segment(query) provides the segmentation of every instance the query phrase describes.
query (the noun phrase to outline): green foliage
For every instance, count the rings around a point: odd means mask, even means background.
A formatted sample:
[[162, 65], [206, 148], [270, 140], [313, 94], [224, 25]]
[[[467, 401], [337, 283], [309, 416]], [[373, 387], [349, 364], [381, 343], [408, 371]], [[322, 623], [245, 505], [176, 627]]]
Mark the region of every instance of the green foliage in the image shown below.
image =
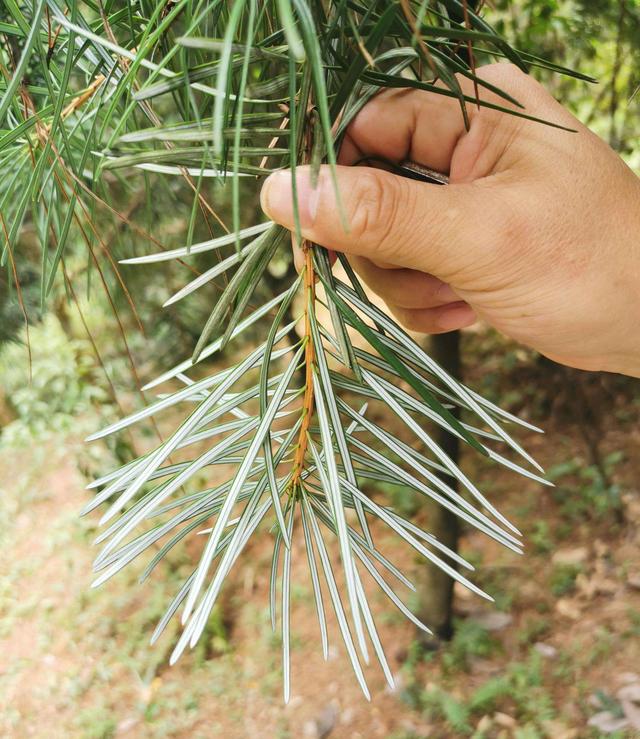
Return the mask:
[[618, 701], [611, 697], [608, 693], [601, 689], [597, 689], [594, 694], [596, 705], [600, 710], [608, 711], [616, 718], [624, 718], [624, 712]]
[[496, 27], [519, 47], [546, 59], [570, 66], [587, 67], [600, 82], [596, 89], [575, 83], [571, 78], [550, 75], [544, 70], [533, 70], [560, 99], [567, 102], [580, 117], [624, 156], [632, 167], [640, 170], [640, 150], [637, 145], [637, 121], [632, 112], [637, 96], [640, 77], [640, 5], [635, 1], [611, 2], [607, 0], [522, 0], [515, 5], [511, 0], [500, 0], [497, 4], [501, 19], [496, 21]]
[[87, 739], [111, 739], [116, 735], [117, 729], [117, 725], [113, 717], [112, 712], [105, 708], [101, 712], [97, 712], [92, 708], [88, 709], [83, 709], [78, 712], [76, 723], [77, 729], [81, 732], [83, 737], [87, 737]]
[[554, 566], [549, 582], [551, 591], [555, 596], [559, 597], [571, 593], [575, 587], [575, 580], [582, 570], [581, 566], [573, 565], [563, 565]]
[[521, 645], [525, 646], [536, 642], [548, 632], [550, 627], [550, 622], [548, 618], [540, 617], [528, 619], [524, 626], [518, 633], [518, 640]]
[[507, 713], [518, 721], [517, 736], [526, 737], [548, 737], [544, 724], [555, 717], [551, 695], [544, 689], [541, 656], [532, 650], [524, 662], [511, 662], [500, 674], [485, 681], [468, 695], [463, 696], [444, 687], [431, 684], [422, 689], [417, 682], [409, 685], [402, 696], [415, 708], [422, 711], [428, 718], [444, 720], [455, 735], [481, 737], [485, 735], [476, 732], [474, 726], [481, 717], [499, 711]]
[[551, 530], [548, 522], [543, 520], [539, 520], [534, 522], [532, 531], [529, 536], [530, 540], [537, 554], [547, 554], [553, 549], [553, 541], [551, 535]]
[[614, 480], [616, 468], [624, 459], [624, 452], [617, 450], [604, 456], [601, 467], [586, 464], [582, 458], [574, 458], [550, 467], [547, 473], [548, 478], [557, 484], [554, 495], [564, 515], [570, 520], [585, 520], [603, 518], [621, 510], [620, 487]]
[[484, 627], [472, 620], [456, 620], [454, 636], [443, 655], [442, 662], [446, 670], [452, 671], [461, 670], [468, 671], [474, 659], [490, 657], [498, 648], [499, 644]]
[[95, 378], [95, 361], [88, 342], [70, 338], [54, 314], [48, 314], [41, 324], [31, 329], [32, 359], [31, 368], [26, 360], [23, 344], [14, 344], [6, 347], [0, 355], [0, 370], [3, 380], [5, 396], [16, 418], [2, 430], [2, 444], [8, 444], [70, 431], [80, 415], [84, 414], [96, 404], [104, 404], [107, 398], [105, 391]]
[[627, 635], [635, 638], [640, 637], [640, 611], [629, 608], [627, 611], [627, 616], [630, 622], [631, 626], [629, 630], [626, 634]]
[[451, 730], [455, 732], [459, 735], [469, 735], [471, 731], [469, 720], [470, 711], [464, 703], [445, 691], [435, 686], [424, 691], [421, 697], [423, 708], [427, 716], [440, 717], [444, 719]]

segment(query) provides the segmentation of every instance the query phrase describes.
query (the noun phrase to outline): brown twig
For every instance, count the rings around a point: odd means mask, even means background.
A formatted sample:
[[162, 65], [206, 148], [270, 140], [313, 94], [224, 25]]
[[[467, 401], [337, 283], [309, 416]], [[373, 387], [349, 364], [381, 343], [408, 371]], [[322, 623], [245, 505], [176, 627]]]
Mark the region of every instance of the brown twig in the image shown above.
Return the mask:
[[[479, 88], [476, 76], [476, 64], [471, 39], [467, 39], [466, 43], [467, 47], [468, 60], [473, 76], [474, 93], [478, 110], [480, 110]], [[471, 30], [471, 26], [469, 13], [468, 0], [463, 0], [463, 14], [465, 27], [467, 30]]]
[[[48, 39], [46, 59], [46, 64], [48, 68], [56, 48], [57, 42], [63, 26], [59, 24], [55, 32], [52, 34], [51, 20], [50, 15], [49, 8], [46, 8], [46, 12], [48, 31]], [[63, 14], [66, 18], [68, 14], [68, 8], [64, 8]]]
[[305, 345], [305, 389], [302, 407], [302, 421], [295, 453], [292, 470], [291, 488], [294, 493], [299, 484], [301, 475], [304, 470], [304, 466], [308, 443], [308, 434], [314, 406], [313, 371], [315, 359], [315, 349], [311, 329], [310, 311], [315, 303], [315, 273], [313, 263], [313, 247], [311, 243], [305, 240], [302, 245], [305, 261], [304, 271], [305, 317], [304, 337]]
[[75, 97], [63, 110], [61, 114], [62, 121], [67, 118], [80, 107], [91, 98], [106, 79], [104, 75], [98, 75], [84, 92]]
[[416, 41], [422, 50], [424, 55], [435, 78], [439, 77], [436, 65], [428, 46], [423, 37], [418, 26], [416, 18], [413, 13], [410, 6], [409, 0], [400, 0], [400, 4], [406, 19], [410, 26]]
[[[316, 279], [313, 258], [314, 244], [306, 239], [300, 244], [304, 257], [304, 280], [303, 284], [304, 296], [304, 324], [305, 360], [304, 364], [305, 386], [302, 407], [302, 422], [295, 450], [290, 487], [292, 495], [296, 494], [304, 468], [308, 444], [309, 429], [314, 409], [314, 397], [313, 372], [316, 354], [311, 327], [311, 320], [310, 311], [314, 309], [316, 293], [315, 288]], [[312, 115], [315, 108], [310, 100], [306, 112], [306, 127], [304, 141], [303, 162], [307, 163], [311, 160], [313, 148], [314, 125]]]
[[[268, 146], [269, 149], [272, 149], [276, 147], [280, 139], [280, 136], [274, 136], [271, 140]], [[269, 159], [269, 155], [265, 155], [262, 159], [259, 165], [261, 169], [265, 169]], [[284, 130], [289, 123], [289, 119], [286, 115], [279, 126], [279, 130]]]

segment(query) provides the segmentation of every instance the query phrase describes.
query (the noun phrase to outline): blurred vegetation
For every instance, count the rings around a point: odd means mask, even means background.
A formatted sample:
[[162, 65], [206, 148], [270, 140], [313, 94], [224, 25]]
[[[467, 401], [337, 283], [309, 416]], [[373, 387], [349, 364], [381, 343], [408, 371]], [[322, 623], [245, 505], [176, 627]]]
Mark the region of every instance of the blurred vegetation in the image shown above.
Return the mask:
[[0, 373], [3, 379], [3, 391], [10, 409], [15, 415], [15, 420], [5, 426], [2, 435], [3, 442], [28, 442], [30, 438], [41, 438], [50, 435], [70, 433], [73, 426], [73, 419], [81, 416], [91, 410], [94, 405], [107, 403], [107, 396], [100, 382], [96, 382], [95, 361], [87, 342], [68, 335], [54, 314], [49, 314], [31, 332], [32, 349], [31, 378], [24, 360], [24, 348], [18, 344], [7, 347], [0, 357]]
[[640, 171], [640, 154], [638, 126], [638, 111], [640, 107], [640, 4], [635, 0], [498, 0], [496, 9], [501, 18], [496, 27], [511, 40], [516, 47], [589, 74], [599, 81], [595, 86], [533, 68], [532, 73], [538, 78], [585, 123], [622, 154], [632, 167]]

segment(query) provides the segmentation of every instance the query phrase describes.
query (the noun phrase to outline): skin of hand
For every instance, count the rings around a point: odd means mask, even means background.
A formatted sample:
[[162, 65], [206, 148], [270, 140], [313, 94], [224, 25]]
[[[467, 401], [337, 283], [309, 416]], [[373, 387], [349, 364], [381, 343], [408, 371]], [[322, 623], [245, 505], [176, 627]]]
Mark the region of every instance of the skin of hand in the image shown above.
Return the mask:
[[[344, 252], [367, 284], [382, 297], [398, 320], [411, 330], [433, 334], [465, 327], [480, 318], [510, 337], [563, 364], [583, 369], [613, 371], [640, 377], [640, 180], [603, 141], [581, 124], [537, 82], [507, 63], [481, 67], [479, 76], [515, 97], [528, 114], [577, 131], [569, 132], [468, 103], [470, 126], [466, 131], [457, 100], [418, 90], [383, 91], [368, 103], [349, 126], [341, 147], [336, 177], [348, 229], [340, 217], [330, 170], [323, 165], [315, 189], [311, 184], [309, 168], [299, 167], [296, 174], [301, 236], [330, 250]], [[281, 170], [267, 178], [262, 190], [262, 208], [270, 218], [294, 231], [291, 172]], [[350, 166], [368, 156], [399, 162], [407, 159], [450, 174], [450, 184], [444, 187], [404, 178], [381, 169]], [[481, 87], [480, 99], [504, 105], [506, 101]], [[471, 81], [459, 78], [465, 94], [474, 95]]]

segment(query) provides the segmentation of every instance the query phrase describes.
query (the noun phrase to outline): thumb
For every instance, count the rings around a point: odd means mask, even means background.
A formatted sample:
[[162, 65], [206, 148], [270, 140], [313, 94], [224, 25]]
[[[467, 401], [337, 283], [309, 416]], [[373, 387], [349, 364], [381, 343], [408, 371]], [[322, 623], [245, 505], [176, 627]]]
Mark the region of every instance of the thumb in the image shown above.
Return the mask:
[[[296, 184], [299, 220], [302, 236], [329, 249], [430, 273], [448, 282], [455, 276], [474, 268], [480, 260], [490, 259], [495, 248], [499, 217], [495, 203], [487, 188], [468, 183], [443, 186], [427, 184], [398, 176], [380, 169], [338, 166], [336, 172], [339, 195], [339, 203], [329, 167], [321, 166], [316, 187], [312, 186], [310, 168], [305, 166], [296, 169]], [[295, 223], [291, 171], [281, 170], [268, 177], [262, 188], [261, 205], [269, 218], [294, 231]]]

